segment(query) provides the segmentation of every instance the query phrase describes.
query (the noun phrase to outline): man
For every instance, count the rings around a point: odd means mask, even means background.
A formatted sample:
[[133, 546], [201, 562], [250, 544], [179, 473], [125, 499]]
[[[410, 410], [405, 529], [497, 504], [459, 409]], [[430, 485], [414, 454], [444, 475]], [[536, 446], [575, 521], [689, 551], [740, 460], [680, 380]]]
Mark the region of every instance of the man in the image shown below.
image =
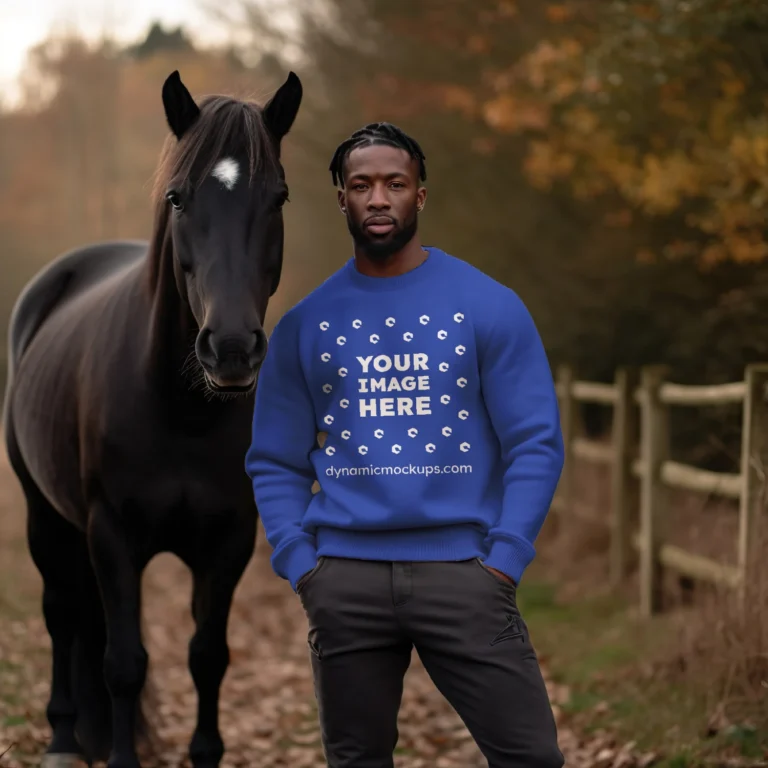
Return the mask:
[[[323, 743], [330, 768], [392, 768], [404, 674], [414, 646], [436, 685], [464, 721], [491, 768], [563, 766], [554, 720], [527, 627], [516, 606], [516, 586], [534, 554], [534, 541], [544, 521], [561, 472], [563, 452], [556, 395], [547, 358], [531, 316], [515, 293], [460, 259], [419, 243], [417, 221], [426, 201], [424, 156], [418, 144], [393, 125], [377, 122], [357, 131], [335, 152], [330, 169], [354, 244], [354, 257], [282, 317], [273, 332], [257, 389], [252, 442], [246, 461], [277, 574], [288, 580], [301, 599], [309, 620], [309, 641]], [[327, 433], [322, 447], [317, 433]]]

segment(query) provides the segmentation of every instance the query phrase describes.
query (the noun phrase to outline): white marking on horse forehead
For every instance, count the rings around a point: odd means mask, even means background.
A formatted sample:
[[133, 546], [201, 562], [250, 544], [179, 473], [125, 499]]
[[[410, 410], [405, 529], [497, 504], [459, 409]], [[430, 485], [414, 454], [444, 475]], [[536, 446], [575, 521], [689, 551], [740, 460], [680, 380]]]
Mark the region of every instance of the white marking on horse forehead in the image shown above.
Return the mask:
[[228, 190], [232, 190], [236, 184], [240, 173], [240, 169], [238, 163], [232, 158], [227, 157], [219, 161], [213, 169], [211, 175], [219, 180]]

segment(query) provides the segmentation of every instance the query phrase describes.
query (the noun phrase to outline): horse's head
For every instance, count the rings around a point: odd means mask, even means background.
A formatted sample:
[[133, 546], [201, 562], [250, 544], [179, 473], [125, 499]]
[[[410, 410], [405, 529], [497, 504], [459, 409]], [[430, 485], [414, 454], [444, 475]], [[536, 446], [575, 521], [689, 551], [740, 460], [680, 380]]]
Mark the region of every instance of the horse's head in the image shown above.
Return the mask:
[[162, 93], [167, 122], [172, 132], [159, 178], [158, 196], [166, 209], [173, 246], [173, 267], [177, 289], [197, 322], [195, 352], [209, 389], [222, 393], [251, 391], [268, 345], [263, 325], [269, 299], [274, 294], [280, 279], [283, 254], [283, 206], [289, 195], [280, 158], [280, 142], [294, 122], [302, 97], [302, 85], [293, 72], [265, 106], [222, 96], [208, 96], [197, 105], [176, 71], [167, 78]]

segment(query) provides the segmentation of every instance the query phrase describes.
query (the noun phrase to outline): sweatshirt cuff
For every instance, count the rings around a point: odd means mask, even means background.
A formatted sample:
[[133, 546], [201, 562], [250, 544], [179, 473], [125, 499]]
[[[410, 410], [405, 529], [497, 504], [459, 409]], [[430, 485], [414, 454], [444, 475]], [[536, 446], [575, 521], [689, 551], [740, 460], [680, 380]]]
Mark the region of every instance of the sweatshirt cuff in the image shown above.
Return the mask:
[[318, 560], [317, 551], [314, 543], [304, 538], [300, 538], [292, 545], [282, 550], [276, 558], [273, 554], [273, 569], [280, 575], [287, 579], [295, 593], [297, 583], [302, 576], [316, 566]]
[[529, 542], [517, 537], [502, 540], [498, 539], [493, 540], [488, 555], [483, 561], [485, 565], [498, 570], [512, 578], [517, 586], [520, 583], [523, 573], [535, 556], [535, 548]]

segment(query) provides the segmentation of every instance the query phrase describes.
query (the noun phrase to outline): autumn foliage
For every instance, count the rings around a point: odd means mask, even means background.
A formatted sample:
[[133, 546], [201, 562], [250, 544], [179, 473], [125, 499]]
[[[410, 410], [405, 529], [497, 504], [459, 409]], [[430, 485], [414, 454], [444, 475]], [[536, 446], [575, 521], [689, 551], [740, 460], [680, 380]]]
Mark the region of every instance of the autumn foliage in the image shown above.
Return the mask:
[[[482, 0], [459, 7], [458, 3], [433, 3], [428, 0], [406, 18], [394, 10], [389, 18], [397, 33], [412, 36], [454, 58], [465, 74], [462, 79], [428, 85], [417, 78], [380, 76], [383, 89], [399, 89], [401, 115], [414, 108], [432, 109], [439, 105], [491, 129], [498, 137], [475, 143], [479, 150], [496, 146], [504, 137], [521, 136], [528, 142], [524, 168], [531, 185], [546, 191], [561, 183], [579, 201], [614, 195], [631, 212], [654, 219], [675, 217], [678, 226], [674, 236], [657, 253], [639, 252], [640, 258], [691, 257], [706, 266], [724, 261], [755, 262], [768, 256], [765, 221], [768, 208], [768, 49], [765, 44], [768, 6], [756, 0], [700, 0], [692, 2], [571, 2], [540, 4], [519, 0]], [[618, 218], [630, 221], [625, 211]]]

